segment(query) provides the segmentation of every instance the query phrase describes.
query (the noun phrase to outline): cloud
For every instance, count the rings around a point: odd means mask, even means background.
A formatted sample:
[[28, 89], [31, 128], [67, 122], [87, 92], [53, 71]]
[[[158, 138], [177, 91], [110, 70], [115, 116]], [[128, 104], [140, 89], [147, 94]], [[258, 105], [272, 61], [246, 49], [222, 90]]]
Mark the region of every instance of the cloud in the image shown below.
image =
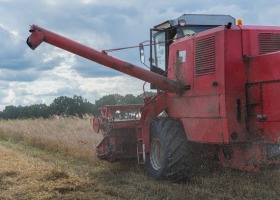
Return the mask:
[[[256, 24], [279, 25], [279, 4], [277, 0], [259, 1], [252, 3], [245, 3], [239, 0], [235, 2], [227, 0], [223, 1], [213, 0], [184, 1], [178, 0], [156, 0], [152, 1], [126, 0], [113, 1], [109, 0], [83, 0], [79, 1], [73, 0], [43, 0], [33, 1], [23, 0], [19, 1], [13, 0], [0, 0], [0, 33], [1, 37], [0, 44], [0, 95], [1, 109], [10, 104], [19, 105], [25, 105], [37, 103], [50, 103], [54, 98], [64, 95], [71, 96], [75, 94], [83, 96], [93, 102], [98, 98], [106, 94], [115, 93], [125, 94], [132, 93], [136, 95], [142, 92], [143, 81], [138, 80], [79, 57], [44, 43], [34, 51], [30, 50], [25, 43], [26, 39], [29, 35], [29, 25], [36, 24], [52, 31], [99, 50], [138, 45], [141, 42], [149, 39], [149, 29], [155, 25], [186, 13], [228, 14], [238, 18], [242, 18], [245, 24]], [[113, 56], [140, 66], [138, 48], [109, 53]], [[145, 53], [149, 53], [148, 48]]]
[[0, 23], [1, 46], [0, 51], [0, 57], [1, 61], [0, 64], [0, 68], [8, 68], [17, 69], [21, 67], [17, 67], [21, 64], [23, 60], [21, 56], [18, 56], [24, 53], [23, 48], [21, 48], [20, 40], [16, 31], [10, 30], [2, 25]]
[[17, 82], [21, 81], [22, 82], [31, 82], [35, 80], [39, 77], [40, 73], [38, 71], [28, 70], [17, 71], [13, 70], [2, 69], [1, 71], [0, 69], [0, 80], [4, 81], [8, 81], [12, 82], [16, 81]]
[[[264, 6], [263, 9], [265, 12], [260, 12], [257, 14], [259, 22], [262, 24], [264, 24], [274, 26], [280, 25], [279, 17], [279, 13], [280, 7], [279, 2], [278, 2], [274, 4], [266, 4], [262, 6]], [[271, 6], [272, 5], [274, 6]]]

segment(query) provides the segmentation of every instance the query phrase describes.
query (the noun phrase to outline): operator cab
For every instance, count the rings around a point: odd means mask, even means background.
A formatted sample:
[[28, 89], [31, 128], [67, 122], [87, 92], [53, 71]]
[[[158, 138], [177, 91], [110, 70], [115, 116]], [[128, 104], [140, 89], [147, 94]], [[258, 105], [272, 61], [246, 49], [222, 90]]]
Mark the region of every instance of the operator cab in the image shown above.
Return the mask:
[[[227, 25], [228, 23], [235, 24], [235, 18], [228, 15], [218, 15], [196, 14], [185, 14], [175, 19], [170, 20], [155, 26], [150, 30], [150, 70], [156, 73], [167, 76], [168, 62], [169, 51], [169, 47], [174, 41], [179, 39], [185, 37], [191, 36], [199, 32], [223, 25]], [[153, 90], [155, 88], [152, 86]]]

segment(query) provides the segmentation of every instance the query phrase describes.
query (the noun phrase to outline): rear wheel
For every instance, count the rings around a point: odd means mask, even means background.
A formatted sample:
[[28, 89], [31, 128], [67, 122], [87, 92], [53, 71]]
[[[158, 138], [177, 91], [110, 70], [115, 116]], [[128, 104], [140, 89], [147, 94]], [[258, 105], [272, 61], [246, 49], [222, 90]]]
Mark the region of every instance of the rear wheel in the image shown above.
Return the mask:
[[172, 182], [181, 182], [186, 180], [188, 172], [187, 164], [188, 160], [187, 149], [187, 141], [184, 129], [180, 121], [167, 117], [165, 118], [160, 118], [155, 121], [151, 124], [150, 131], [150, 153], [147, 154], [146, 159], [145, 166], [148, 174], [153, 177], [159, 180], [168, 180]]

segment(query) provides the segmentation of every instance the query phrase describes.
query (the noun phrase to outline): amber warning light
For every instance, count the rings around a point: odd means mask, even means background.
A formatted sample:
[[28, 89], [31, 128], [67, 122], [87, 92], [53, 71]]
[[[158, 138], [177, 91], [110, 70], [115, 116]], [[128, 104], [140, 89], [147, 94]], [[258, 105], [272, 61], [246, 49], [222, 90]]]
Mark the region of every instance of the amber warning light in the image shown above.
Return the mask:
[[242, 19], [238, 19], [237, 22], [238, 25], [243, 25], [243, 23]]

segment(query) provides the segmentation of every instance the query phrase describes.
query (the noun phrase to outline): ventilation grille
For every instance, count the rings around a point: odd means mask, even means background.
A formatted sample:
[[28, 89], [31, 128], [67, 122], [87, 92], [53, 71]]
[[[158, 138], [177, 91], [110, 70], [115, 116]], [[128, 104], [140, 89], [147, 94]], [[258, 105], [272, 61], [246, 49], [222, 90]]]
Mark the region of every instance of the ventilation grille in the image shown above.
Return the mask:
[[195, 46], [195, 75], [203, 75], [213, 73], [215, 72], [215, 36], [211, 36], [211, 37], [206, 38], [196, 41]]
[[270, 53], [278, 51], [280, 51], [280, 34], [278, 33], [261, 33], [258, 35], [259, 45], [259, 53], [262, 54]]

